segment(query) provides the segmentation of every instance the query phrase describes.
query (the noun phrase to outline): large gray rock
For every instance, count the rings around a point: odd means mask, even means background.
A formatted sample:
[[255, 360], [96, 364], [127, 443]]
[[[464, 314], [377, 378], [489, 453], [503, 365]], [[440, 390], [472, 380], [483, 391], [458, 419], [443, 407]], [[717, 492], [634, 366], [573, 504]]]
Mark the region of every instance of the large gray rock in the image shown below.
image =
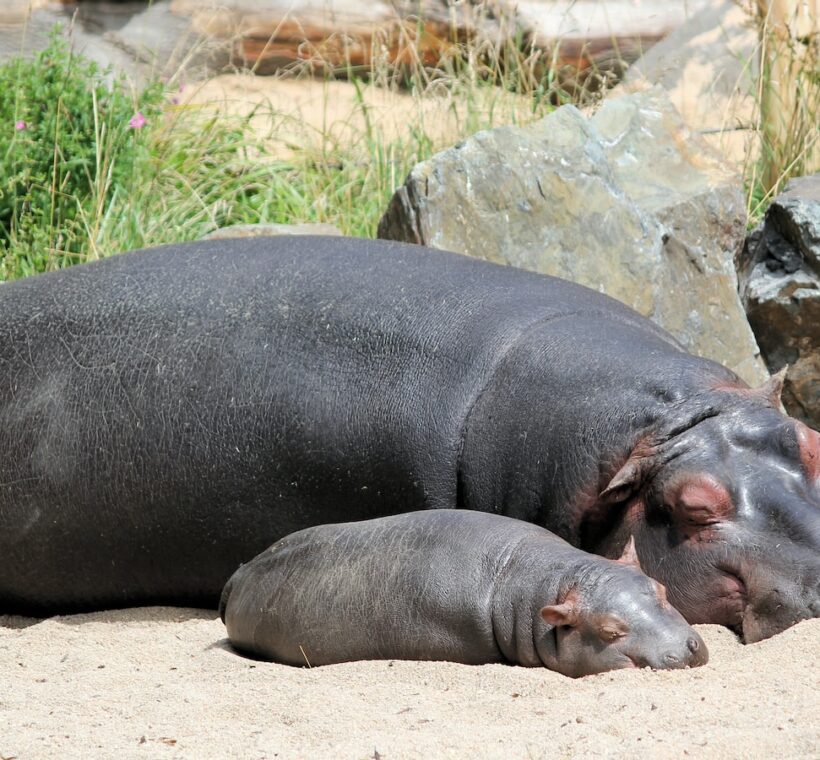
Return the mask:
[[116, 72], [122, 72], [134, 79], [138, 79], [139, 73], [132, 57], [120, 48], [99, 36], [96, 32], [87, 32], [82, 23], [72, 24], [72, 17], [68, 10], [56, 5], [48, 8], [34, 8], [30, 14], [11, 14], [15, 6], [0, 12], [0, 62], [19, 56], [30, 58], [47, 46], [54, 27], [60, 24], [63, 36], [70, 38], [72, 50], [95, 62], [103, 69], [110, 67]]
[[741, 292], [748, 316], [769, 369], [775, 372], [789, 365], [783, 396], [784, 404], [790, 413], [815, 428], [820, 428], [820, 173], [790, 181], [784, 192], [773, 201], [762, 224], [749, 237], [740, 266]]
[[189, 19], [181, 18], [171, 13], [169, 0], [155, 0], [149, 4], [143, 1], [88, 3], [63, 7], [53, 3], [29, 9], [27, 0], [12, 0], [9, 7], [0, 7], [0, 61], [19, 56], [32, 57], [46, 46], [55, 24], [61, 26], [63, 36], [69, 38], [74, 51], [99, 64], [102, 69], [111, 68], [114, 75], [124, 74], [138, 85], [143, 85], [158, 76], [198, 79], [225, 69], [230, 60], [230, 44], [203, 38], [193, 27]]
[[379, 237], [426, 244], [573, 280], [619, 298], [670, 331], [688, 350], [726, 364], [753, 385], [768, 377], [738, 296], [734, 261], [744, 244], [746, 213], [739, 180], [701, 140], [691, 135], [660, 89], [608, 101], [590, 121], [569, 105], [526, 127], [504, 127], [478, 134], [416, 166], [391, 201], [379, 229]]
[[223, 40], [207, 38], [194, 28], [190, 20], [172, 13], [170, 0], [155, 0], [150, 4], [131, 16], [126, 23], [119, 28], [106, 31], [103, 38], [131, 56], [146, 76], [173, 76], [188, 80], [205, 78], [213, 73], [225, 70], [231, 59], [231, 44]]

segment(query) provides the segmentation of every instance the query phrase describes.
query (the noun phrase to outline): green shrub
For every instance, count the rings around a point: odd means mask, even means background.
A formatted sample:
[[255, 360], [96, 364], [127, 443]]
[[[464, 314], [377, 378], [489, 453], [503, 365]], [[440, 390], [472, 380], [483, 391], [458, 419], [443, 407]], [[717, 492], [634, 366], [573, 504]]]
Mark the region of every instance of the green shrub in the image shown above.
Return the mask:
[[[553, 80], [535, 73], [536, 61], [521, 57], [512, 68], [507, 57], [484, 55], [464, 44], [464, 63], [431, 70], [419, 66], [411, 78], [392, 82], [388, 63], [379, 63], [364, 80], [355, 80], [362, 126], [340, 139], [328, 132], [305, 131], [305, 145], [297, 139], [286, 158], [270, 144], [281, 144], [277, 126], [292, 118], [261, 102], [241, 116], [217, 104], [180, 103], [157, 81], [137, 95], [121, 80], [74, 53], [57, 34], [34, 61], [13, 60], [0, 68], [0, 279], [10, 279], [139, 248], [198, 239], [215, 228], [244, 223], [329, 222], [350, 235], [373, 236], [390, 196], [416, 162], [480, 129], [533, 120], [551, 109], [558, 96]], [[390, 136], [377, 122], [371, 122], [365, 89], [395, 88], [415, 101], [417, 114], [409, 119], [402, 134]], [[444, 98], [455, 127], [443, 138], [423, 109], [431, 97]], [[145, 115], [145, 127], [136, 130], [128, 124], [137, 112]]]
[[58, 267], [88, 255], [87, 222], [98, 213], [100, 204], [119, 188], [123, 192], [148, 158], [146, 131], [139, 126], [144, 118], [148, 124], [161, 112], [162, 88], [156, 83], [139, 94], [133, 94], [122, 79], [114, 79], [109, 71], [101, 71], [96, 64], [75, 54], [56, 30], [49, 43], [33, 60], [15, 59], [0, 67], [0, 253], [3, 259], [2, 279], [18, 277]]

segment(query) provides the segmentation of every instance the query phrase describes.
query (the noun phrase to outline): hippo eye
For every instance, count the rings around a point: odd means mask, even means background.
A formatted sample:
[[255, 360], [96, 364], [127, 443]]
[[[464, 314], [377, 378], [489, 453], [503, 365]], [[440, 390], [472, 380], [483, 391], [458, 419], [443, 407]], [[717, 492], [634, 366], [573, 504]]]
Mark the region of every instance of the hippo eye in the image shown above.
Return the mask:
[[614, 641], [626, 635], [626, 631], [620, 628], [610, 625], [604, 625], [599, 629], [599, 633], [601, 640], [610, 642]]

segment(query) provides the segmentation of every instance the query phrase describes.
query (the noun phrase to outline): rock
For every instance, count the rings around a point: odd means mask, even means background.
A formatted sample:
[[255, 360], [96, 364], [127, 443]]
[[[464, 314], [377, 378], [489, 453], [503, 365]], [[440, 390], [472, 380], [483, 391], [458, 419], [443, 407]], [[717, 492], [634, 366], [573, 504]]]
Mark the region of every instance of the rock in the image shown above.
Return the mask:
[[0, 9], [0, 27], [22, 24], [28, 19], [30, 11], [28, 0], [7, 0]]
[[499, 24], [471, 2], [452, 5], [446, 0], [347, 0], [172, 0], [173, 13], [192, 19], [195, 28], [203, 34], [234, 43], [235, 62], [265, 72], [303, 61], [320, 70], [372, 65], [382, 60], [389, 64], [437, 63], [445, 52], [453, 47], [455, 39], [490, 34], [497, 38], [502, 37]]
[[465, 40], [501, 47], [522, 46], [529, 56], [535, 49], [543, 60], [563, 74], [569, 70], [619, 73], [644, 50], [711, 0], [552, 0], [494, 0], [490, 3], [475, 0], [340, 0], [173, 0], [173, 12], [191, 19], [198, 31], [217, 38], [235, 41], [235, 61], [264, 72], [302, 61], [320, 69], [381, 64], [436, 65]]
[[61, 24], [63, 36], [70, 37], [72, 48], [75, 52], [97, 63], [101, 69], [111, 68], [114, 72], [122, 72], [135, 79], [139, 79], [139, 73], [132, 57], [117, 47], [96, 34], [86, 32], [81, 24], [71, 25], [72, 17], [68, 9], [62, 9], [57, 5], [52, 4], [47, 7], [33, 9], [28, 17], [16, 15], [5, 9], [0, 13], [0, 61], [19, 56], [32, 57], [46, 46], [55, 25]]
[[115, 45], [129, 55], [149, 73], [189, 80], [204, 78], [217, 71], [225, 70], [230, 65], [231, 45], [229, 41], [204, 36], [195, 28], [190, 19], [181, 17], [172, 13], [170, 0], [156, 0], [134, 14], [119, 28], [106, 31], [103, 36], [105, 40]]
[[506, 0], [500, 4], [514, 11], [519, 31], [536, 49], [545, 51], [560, 64], [572, 64], [580, 70], [611, 71], [619, 77], [627, 65], [701, 9], [709, 5], [711, 0], [584, 0], [559, 1], [553, 0]]
[[631, 66], [612, 94], [616, 95], [639, 91], [653, 85], [661, 85], [668, 92], [670, 99], [688, 126], [705, 134], [708, 141], [739, 167], [757, 150], [758, 136], [755, 124], [755, 84], [758, 74], [758, 36], [752, 15], [735, 0], [712, 0], [693, 14], [682, 24], [650, 49]]
[[784, 192], [774, 199], [761, 225], [750, 234], [738, 267], [741, 283], [741, 294], [747, 313], [768, 368], [774, 373], [789, 364], [783, 397], [784, 406], [791, 414], [815, 428], [820, 428], [820, 173], [790, 181]]
[[220, 240], [224, 239], [290, 235], [307, 235], [342, 236], [343, 232], [333, 225], [320, 223], [282, 224], [266, 223], [258, 224], [243, 224], [220, 228], [204, 236], [204, 240]]
[[505, 127], [480, 133], [416, 166], [392, 199], [378, 229], [380, 237], [430, 245], [573, 280], [621, 299], [671, 332], [689, 350], [727, 365], [753, 386], [768, 377], [738, 296], [734, 261], [745, 239], [745, 201], [739, 180], [702, 141], [688, 132], [674, 108], [659, 89], [607, 102], [590, 121], [572, 106], [562, 107], [540, 121], [525, 127]]

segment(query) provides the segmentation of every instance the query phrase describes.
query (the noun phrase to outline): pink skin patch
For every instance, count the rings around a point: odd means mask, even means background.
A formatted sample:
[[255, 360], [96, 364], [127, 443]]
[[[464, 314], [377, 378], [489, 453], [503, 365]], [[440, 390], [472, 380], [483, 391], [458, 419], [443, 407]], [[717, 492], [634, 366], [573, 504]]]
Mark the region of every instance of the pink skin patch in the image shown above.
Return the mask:
[[686, 610], [685, 616], [689, 623], [718, 623], [730, 626], [739, 626], [742, 621], [744, 611], [746, 607], [746, 588], [742, 580], [736, 576], [725, 572], [719, 572], [712, 578], [706, 579], [701, 589], [700, 597], [701, 601], [694, 609]]
[[820, 434], [799, 421], [795, 421], [795, 425], [801, 461], [809, 480], [816, 480], [820, 479]]
[[[712, 475], [705, 473], [683, 473], [666, 489], [665, 502], [673, 512], [678, 531], [692, 545], [708, 545], [717, 539], [720, 524], [729, 520], [736, 510], [729, 490]], [[699, 595], [706, 605], [696, 610], [686, 610], [687, 620], [691, 623], [700, 623], [720, 621], [727, 625], [739, 625], [744, 611], [747, 590], [743, 580], [728, 569], [723, 570], [717, 569], [714, 575], [705, 579]]]
[[687, 539], [699, 542], [708, 542], [715, 537], [716, 532], [714, 527], [729, 518], [735, 510], [731, 496], [726, 488], [712, 475], [700, 473], [698, 474], [687, 474], [680, 477], [666, 490], [665, 501], [672, 509], [677, 519], [678, 528]]
[[661, 607], [665, 609], [670, 607], [667, 597], [666, 587], [662, 584], [658, 582], [653, 579], [654, 583], [655, 590], [656, 596]]

